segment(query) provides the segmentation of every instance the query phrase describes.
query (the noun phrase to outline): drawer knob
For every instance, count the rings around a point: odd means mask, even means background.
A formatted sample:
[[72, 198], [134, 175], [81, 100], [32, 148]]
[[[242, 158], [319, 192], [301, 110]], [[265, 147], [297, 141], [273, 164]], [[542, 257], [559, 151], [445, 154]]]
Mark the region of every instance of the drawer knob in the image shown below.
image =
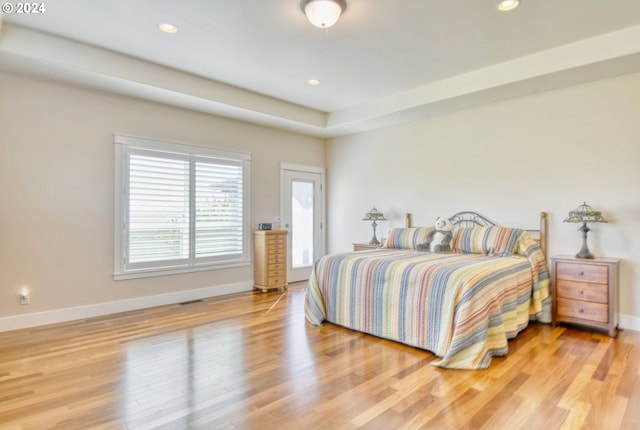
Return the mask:
[[582, 295], [584, 295], [584, 290], [579, 290], [579, 294]]
[[584, 309], [582, 308], [580, 308], [579, 311], [579, 313], [584, 313]]
[[584, 272], [582, 271], [580, 272], [579, 273], [580, 276], [584, 276]]

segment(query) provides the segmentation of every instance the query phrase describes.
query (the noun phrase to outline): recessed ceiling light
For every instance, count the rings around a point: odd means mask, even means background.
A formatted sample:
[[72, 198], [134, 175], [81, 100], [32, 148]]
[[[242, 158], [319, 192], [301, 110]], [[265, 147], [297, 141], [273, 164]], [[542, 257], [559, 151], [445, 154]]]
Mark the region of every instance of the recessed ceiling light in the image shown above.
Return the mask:
[[175, 34], [177, 31], [177, 27], [174, 26], [174, 25], [167, 23], [162, 23], [157, 27], [163, 32], [171, 34]]
[[498, 10], [503, 12], [510, 11], [518, 7], [520, 3], [519, 0], [503, 0], [498, 3], [497, 8]]
[[320, 84], [320, 81], [316, 79], [309, 79], [307, 82], [308, 84], [312, 86], [316, 86]]

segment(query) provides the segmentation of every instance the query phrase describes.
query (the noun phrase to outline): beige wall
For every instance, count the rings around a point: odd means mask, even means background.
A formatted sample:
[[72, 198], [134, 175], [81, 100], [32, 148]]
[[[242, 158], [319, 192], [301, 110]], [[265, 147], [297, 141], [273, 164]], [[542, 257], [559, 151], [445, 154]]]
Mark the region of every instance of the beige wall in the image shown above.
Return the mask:
[[332, 252], [351, 249], [351, 241], [368, 241], [371, 236], [371, 226], [360, 219], [374, 205], [391, 219], [380, 224], [378, 237], [384, 236], [390, 227], [404, 225], [404, 212], [413, 212], [416, 225], [431, 225], [437, 216], [450, 215], [461, 210], [475, 210], [505, 225], [536, 228], [540, 211], [549, 212], [549, 254], [575, 254], [580, 247], [580, 238], [575, 225], [562, 222], [566, 214], [584, 201], [601, 211], [611, 223], [593, 225], [588, 244], [596, 256], [621, 257], [620, 302], [621, 325], [640, 330], [640, 162], [640, 73], [535, 95], [380, 130], [331, 140], [327, 145], [328, 249]]
[[[171, 107], [118, 96], [0, 74], [0, 262], [0, 318], [153, 296], [171, 294], [182, 291], [253, 282], [252, 267], [206, 271], [197, 273], [118, 281], [113, 281], [114, 133], [248, 152], [252, 154], [251, 181], [251, 225], [271, 221], [279, 214], [280, 161], [324, 167], [324, 140], [317, 139]], [[19, 306], [18, 293], [23, 286], [31, 290], [31, 305]]]
[[[550, 254], [574, 254], [581, 245], [576, 226], [561, 223], [568, 212], [584, 200], [603, 212], [612, 223], [594, 225], [588, 243], [596, 255], [622, 257], [620, 299], [621, 324], [640, 330], [640, 146], [640, 75], [632, 75], [541, 94], [376, 131], [330, 140], [326, 160], [323, 140], [128, 98], [0, 74], [0, 241], [0, 320], [28, 314], [178, 293], [184, 291], [252, 282], [251, 267], [113, 282], [113, 132], [252, 153], [252, 224], [272, 220], [279, 211], [279, 162], [285, 162], [328, 167], [327, 179], [329, 251], [348, 250], [352, 241], [369, 241], [372, 228], [360, 219], [374, 204], [391, 219], [379, 226], [379, 238], [392, 226], [403, 225], [405, 211], [414, 212], [415, 224], [430, 225], [437, 216], [468, 208], [486, 214], [502, 224], [536, 228], [540, 210], [550, 213]], [[18, 293], [24, 285], [31, 290], [32, 304], [19, 306]]]

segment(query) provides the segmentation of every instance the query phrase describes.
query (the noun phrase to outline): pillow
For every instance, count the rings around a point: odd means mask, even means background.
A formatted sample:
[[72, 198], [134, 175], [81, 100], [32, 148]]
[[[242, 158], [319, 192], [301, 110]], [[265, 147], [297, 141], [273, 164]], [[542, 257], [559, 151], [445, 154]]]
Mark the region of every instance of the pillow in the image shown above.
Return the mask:
[[525, 230], [498, 226], [486, 226], [484, 227], [474, 227], [460, 228], [455, 231], [452, 243], [452, 252], [480, 254], [495, 256], [510, 256], [517, 252]]
[[526, 256], [530, 263], [533, 283], [529, 311], [530, 315], [537, 315], [543, 311], [543, 300], [549, 296], [550, 280], [550, 276], [547, 265], [545, 256], [538, 241], [533, 240], [526, 230], [521, 237], [517, 254]]
[[518, 241], [517, 246], [515, 253], [533, 259], [546, 261], [543, 253], [540, 247], [540, 243], [532, 238], [528, 231], [524, 230], [522, 233]]
[[415, 249], [417, 244], [425, 242], [430, 231], [434, 229], [434, 227], [414, 227], [410, 228], [392, 228], [388, 236], [385, 246], [385, 248], [400, 249]]

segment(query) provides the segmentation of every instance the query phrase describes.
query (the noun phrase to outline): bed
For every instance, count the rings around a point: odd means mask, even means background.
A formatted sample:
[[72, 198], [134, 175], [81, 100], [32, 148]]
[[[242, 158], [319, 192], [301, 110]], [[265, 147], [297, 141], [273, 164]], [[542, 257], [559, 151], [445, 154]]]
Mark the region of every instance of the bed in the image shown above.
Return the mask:
[[375, 250], [332, 254], [316, 259], [306, 290], [305, 316], [310, 323], [316, 325], [328, 322], [430, 351], [439, 358], [431, 363], [443, 368], [484, 369], [489, 366], [492, 357], [507, 355], [508, 341], [526, 328], [531, 320], [549, 321], [550, 317], [549, 275], [546, 262], [546, 213], [540, 215], [540, 229], [535, 231], [499, 226], [484, 216], [473, 212], [459, 212], [449, 218], [455, 228], [451, 245], [452, 251], [444, 253], [419, 252], [414, 248], [425, 239], [432, 227], [411, 227], [411, 216], [407, 213], [407, 227], [391, 229], [385, 247]]

